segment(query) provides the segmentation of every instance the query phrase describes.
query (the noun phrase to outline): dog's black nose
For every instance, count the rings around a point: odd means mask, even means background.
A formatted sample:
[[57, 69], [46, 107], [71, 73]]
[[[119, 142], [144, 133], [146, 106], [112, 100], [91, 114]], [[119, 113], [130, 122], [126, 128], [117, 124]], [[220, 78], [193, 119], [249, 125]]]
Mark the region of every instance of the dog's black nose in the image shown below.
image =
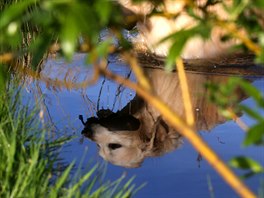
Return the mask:
[[93, 140], [94, 136], [94, 132], [92, 128], [92, 125], [95, 124], [99, 123], [99, 119], [95, 117], [91, 117], [85, 122], [85, 126], [81, 133], [86, 137], [92, 140]]

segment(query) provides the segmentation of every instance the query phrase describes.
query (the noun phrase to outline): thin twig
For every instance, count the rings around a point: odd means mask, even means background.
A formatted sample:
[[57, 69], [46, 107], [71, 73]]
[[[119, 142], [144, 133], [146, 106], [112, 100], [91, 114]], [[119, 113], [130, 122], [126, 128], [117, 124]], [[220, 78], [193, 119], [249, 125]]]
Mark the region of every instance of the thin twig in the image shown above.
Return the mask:
[[232, 22], [227, 22], [219, 20], [214, 22], [217, 23], [215, 24], [226, 30], [232, 35], [233, 35], [234, 38], [238, 38], [246, 47], [252, 51], [257, 55], [260, 55], [261, 51], [261, 50], [260, 46], [256, 44], [246, 36], [244, 32], [240, 31], [236, 24]]
[[180, 84], [182, 96], [185, 112], [186, 121], [189, 126], [194, 126], [194, 118], [192, 104], [190, 96], [189, 87], [187, 81], [186, 74], [185, 74], [183, 62], [181, 58], [178, 58], [176, 61], [176, 65], [178, 73]]
[[129, 53], [125, 52], [127, 53], [123, 53], [123, 57], [125, 61], [126, 60], [130, 66], [135, 75], [137, 79], [139, 84], [147, 90], [151, 90], [151, 87], [149, 82], [147, 78], [145, 77], [144, 72], [140, 66], [139, 65], [136, 57], [133, 53]]
[[231, 108], [227, 109], [227, 110], [230, 116], [243, 131], [247, 132], [249, 129], [249, 127], [239, 118]]
[[[113, 104], [112, 108], [112, 112], [114, 110], [117, 100], [117, 99], [120, 95], [121, 93], [124, 89], [123, 85], [121, 84], [119, 84], [119, 85], [116, 92]], [[129, 79], [132, 73], [132, 71], [130, 70], [126, 77], [128, 79]]]
[[40, 73], [28, 67], [23, 67], [17, 66], [15, 70], [16, 70], [16, 72], [20, 74], [24, 74], [31, 77], [36, 80], [43, 81], [41, 82], [46, 83], [47, 86], [51, 86], [60, 88], [73, 89], [83, 89], [88, 87], [88, 86], [93, 84], [96, 83], [100, 75], [99, 70], [99, 66], [97, 65], [105, 65], [101, 63], [95, 63], [94, 66], [94, 73], [91, 79], [86, 79], [81, 82], [65, 81], [65, 79], [61, 80], [57, 79], [53, 79], [47, 76], [43, 73]]

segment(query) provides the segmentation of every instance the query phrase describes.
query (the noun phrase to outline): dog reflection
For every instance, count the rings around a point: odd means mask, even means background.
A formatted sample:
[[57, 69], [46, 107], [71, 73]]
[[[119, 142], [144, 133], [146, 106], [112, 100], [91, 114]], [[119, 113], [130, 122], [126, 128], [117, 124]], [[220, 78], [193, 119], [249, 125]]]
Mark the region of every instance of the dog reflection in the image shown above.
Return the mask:
[[[159, 156], [174, 150], [182, 144], [182, 137], [171, 127], [165, 121], [157, 110], [137, 96], [135, 98], [121, 110], [115, 113], [108, 110], [101, 110], [97, 113], [97, 117], [93, 117], [84, 122], [81, 115], [80, 118], [85, 126], [82, 132], [82, 134], [97, 144], [99, 149], [99, 153], [101, 157], [115, 165], [131, 168], [138, 167], [142, 164], [144, 158], [149, 157]], [[187, 73], [188, 84], [191, 89], [190, 92], [196, 122], [195, 126], [197, 131], [202, 130], [208, 131], [216, 125], [225, 121], [224, 117], [218, 114], [217, 108], [213, 105], [207, 103], [207, 91], [204, 87], [204, 84], [209, 81], [214, 82], [222, 82], [226, 81], [228, 77]], [[174, 111], [183, 118], [185, 118], [183, 103], [177, 74], [173, 73], [168, 73], [162, 70], [156, 69], [146, 69], [146, 73], [153, 87], [155, 93]], [[241, 98], [242, 94], [236, 93]]]
[[[99, 155], [106, 160], [113, 164], [125, 167], [131, 168], [135, 167], [139, 167], [143, 161], [145, 157], [158, 156], [175, 149], [180, 145], [180, 135], [175, 132], [169, 131], [169, 128], [162, 119], [159, 118], [153, 126], [150, 125], [145, 129], [143, 122], [133, 116], [126, 116], [119, 112], [117, 113], [113, 113], [113, 117], [100, 118], [92, 121], [89, 118], [86, 123], [85, 128], [82, 133], [87, 137], [93, 141], [96, 142], [99, 149]], [[109, 122], [108, 118], [113, 121], [118, 125], [109, 125], [104, 122]]]

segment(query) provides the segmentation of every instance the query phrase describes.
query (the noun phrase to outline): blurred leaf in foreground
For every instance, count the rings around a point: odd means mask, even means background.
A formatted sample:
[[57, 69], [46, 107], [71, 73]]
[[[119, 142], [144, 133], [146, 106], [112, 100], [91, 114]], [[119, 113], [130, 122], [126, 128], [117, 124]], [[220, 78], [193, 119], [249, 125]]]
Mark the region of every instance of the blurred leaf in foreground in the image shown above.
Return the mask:
[[260, 145], [264, 146], [264, 121], [260, 122], [251, 127], [248, 131], [246, 135], [246, 137], [244, 141], [244, 145], [248, 146], [252, 144], [259, 145]]
[[245, 177], [249, 177], [259, 173], [264, 173], [264, 169], [263, 166], [254, 160], [250, 158], [242, 156], [238, 156], [230, 160], [229, 163], [232, 167], [241, 169], [249, 171], [243, 176]]

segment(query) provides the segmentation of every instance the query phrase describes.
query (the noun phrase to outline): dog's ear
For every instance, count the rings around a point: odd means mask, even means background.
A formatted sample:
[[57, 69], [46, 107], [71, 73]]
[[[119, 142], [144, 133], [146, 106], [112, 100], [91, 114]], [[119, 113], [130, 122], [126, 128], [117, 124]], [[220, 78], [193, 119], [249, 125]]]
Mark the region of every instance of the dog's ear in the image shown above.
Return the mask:
[[108, 129], [108, 130], [113, 131], [134, 131], [138, 130], [140, 126], [140, 122], [138, 119], [131, 115], [121, 115], [113, 114], [106, 118], [100, 120], [100, 124]]
[[159, 156], [166, 152], [165, 151], [164, 148], [165, 148], [167, 143], [169, 142], [165, 141], [168, 139], [169, 127], [164, 120], [159, 116], [153, 126], [151, 133], [152, 133], [152, 136], [150, 140], [146, 146], [145, 151], [145, 156], [149, 157], [158, 156]]
[[159, 156], [172, 151], [179, 147], [181, 145], [182, 141], [181, 142], [181, 137], [178, 133], [178, 132], [168, 126], [166, 122], [162, 119], [160, 119], [159, 122], [156, 127], [156, 134], [153, 143], [153, 147], [152, 152], [153, 150], [152, 156]]

